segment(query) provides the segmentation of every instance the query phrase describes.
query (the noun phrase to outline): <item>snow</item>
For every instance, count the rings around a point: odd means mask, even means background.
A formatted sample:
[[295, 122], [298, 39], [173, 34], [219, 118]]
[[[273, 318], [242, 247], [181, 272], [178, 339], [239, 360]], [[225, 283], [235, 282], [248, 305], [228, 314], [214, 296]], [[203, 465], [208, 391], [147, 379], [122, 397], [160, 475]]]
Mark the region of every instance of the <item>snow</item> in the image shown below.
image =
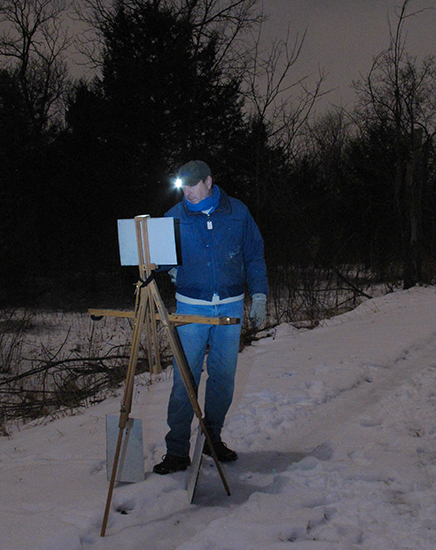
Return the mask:
[[136, 380], [132, 416], [143, 420], [145, 482], [116, 484], [105, 538], [99, 537], [107, 493], [105, 416], [118, 413], [122, 393], [73, 416], [41, 420], [14, 430], [0, 441], [0, 547], [4, 550], [283, 550], [363, 550], [434, 549], [436, 539], [436, 288], [418, 287], [366, 301], [353, 311], [324, 322], [312, 330], [298, 330], [284, 323], [240, 353], [235, 398], [227, 418], [223, 439], [241, 455], [239, 461], [222, 466], [232, 494], [227, 496], [212, 460], [204, 457], [194, 504], [188, 504], [186, 488], [187, 471], [161, 477], [151, 472], [153, 466], [165, 452], [166, 408], [171, 386], [170, 372], [149, 381], [143, 374]]

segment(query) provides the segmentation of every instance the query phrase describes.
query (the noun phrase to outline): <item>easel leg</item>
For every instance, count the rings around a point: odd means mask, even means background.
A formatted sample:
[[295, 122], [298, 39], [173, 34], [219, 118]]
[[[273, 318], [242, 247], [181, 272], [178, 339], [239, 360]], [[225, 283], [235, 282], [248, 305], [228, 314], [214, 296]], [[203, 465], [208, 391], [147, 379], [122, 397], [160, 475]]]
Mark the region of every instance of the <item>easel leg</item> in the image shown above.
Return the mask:
[[132, 339], [132, 343], [124, 393], [121, 408], [119, 424], [119, 431], [109, 487], [103, 521], [100, 535], [103, 537], [105, 535], [112, 497], [118, 466], [123, 434], [125, 428], [130, 414], [132, 402], [134, 379], [137, 363], [142, 329], [145, 319], [146, 312], [149, 300], [149, 293], [143, 291], [143, 289], [139, 289], [140, 294], [139, 298], [139, 302]]
[[202, 454], [205, 438], [204, 434], [201, 429], [200, 424], [198, 427], [192, 463], [188, 477], [187, 485], [188, 499], [189, 502], [192, 503], [194, 498], [201, 465], [202, 459]]
[[148, 356], [150, 369], [150, 373], [157, 374], [161, 373], [161, 361], [160, 354], [157, 331], [156, 318], [153, 300], [150, 299], [150, 292], [148, 287], [146, 287], [142, 290], [148, 294], [148, 305], [146, 313], [146, 332]]
[[230, 495], [230, 490], [224, 475], [221, 465], [215, 452], [211, 438], [205, 424], [197, 398], [196, 386], [185, 355], [183, 349], [179, 336], [173, 324], [169, 322], [168, 314], [160, 296], [156, 283], [153, 280], [150, 285], [152, 295], [155, 301], [157, 309], [160, 315], [161, 320], [166, 330], [167, 336], [169, 340], [171, 348], [183, 380], [193, 410], [199, 421], [203, 433], [211, 451], [212, 456], [227, 494]]
[[113, 492], [117, 471], [120, 451], [124, 429], [120, 427], [119, 431], [116, 449], [114, 459], [110, 482], [107, 498], [104, 514], [102, 526], [100, 536], [104, 537], [105, 535], [107, 524]]

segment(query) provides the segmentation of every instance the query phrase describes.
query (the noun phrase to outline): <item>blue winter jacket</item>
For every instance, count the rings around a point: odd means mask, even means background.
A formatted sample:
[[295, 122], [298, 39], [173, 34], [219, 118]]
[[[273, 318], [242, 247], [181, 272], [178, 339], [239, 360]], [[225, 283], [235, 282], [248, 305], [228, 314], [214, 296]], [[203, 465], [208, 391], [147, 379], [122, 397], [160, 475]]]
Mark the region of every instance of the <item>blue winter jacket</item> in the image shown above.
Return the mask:
[[246, 283], [250, 295], [268, 292], [263, 240], [258, 228], [246, 205], [239, 200], [229, 197], [220, 187], [220, 202], [216, 209], [209, 215], [199, 212], [191, 212], [182, 201], [169, 210], [164, 216], [180, 219], [181, 254], [182, 262], [177, 271], [177, 292], [187, 297], [211, 301], [215, 292], [222, 299], [243, 294]]

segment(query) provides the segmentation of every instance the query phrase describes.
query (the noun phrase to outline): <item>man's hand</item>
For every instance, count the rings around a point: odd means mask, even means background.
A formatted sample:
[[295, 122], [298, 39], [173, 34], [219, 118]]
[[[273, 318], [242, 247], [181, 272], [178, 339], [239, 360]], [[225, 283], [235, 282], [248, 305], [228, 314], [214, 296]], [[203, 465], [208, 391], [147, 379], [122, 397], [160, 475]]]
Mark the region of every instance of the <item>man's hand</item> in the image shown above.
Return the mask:
[[265, 322], [266, 318], [266, 295], [262, 293], [257, 293], [252, 296], [252, 303], [250, 313], [250, 319], [254, 328], [258, 328]]

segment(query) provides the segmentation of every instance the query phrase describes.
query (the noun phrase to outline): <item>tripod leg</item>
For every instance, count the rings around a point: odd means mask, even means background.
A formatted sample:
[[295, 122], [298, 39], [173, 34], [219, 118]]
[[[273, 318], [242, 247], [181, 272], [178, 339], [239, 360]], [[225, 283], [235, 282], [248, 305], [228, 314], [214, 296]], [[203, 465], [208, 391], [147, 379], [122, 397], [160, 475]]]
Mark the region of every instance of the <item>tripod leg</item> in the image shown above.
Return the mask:
[[100, 536], [104, 537], [105, 535], [107, 524], [113, 492], [116, 476], [118, 465], [120, 451], [124, 429], [125, 428], [120, 428], [119, 431], [116, 449], [110, 482], [105, 509], [101, 531]]
[[122, 404], [121, 405], [119, 425], [119, 433], [115, 453], [106, 505], [101, 532], [102, 538], [105, 534], [107, 523], [117, 471], [124, 429], [125, 429], [131, 409], [133, 392], [134, 379], [138, 356], [142, 329], [144, 322], [149, 296], [142, 287], [139, 291], [141, 293], [135, 321], [135, 325], [133, 333], [131, 349]]
[[169, 337], [173, 353], [182, 376], [191, 404], [200, 424], [201, 430], [203, 433], [207, 442], [224, 487], [228, 495], [230, 496], [230, 490], [223, 472], [221, 465], [215, 452], [211, 438], [205, 424], [197, 398], [195, 383], [193, 385], [193, 377], [185, 355], [183, 349], [183, 347], [175, 327], [170, 327], [171, 336]]
[[184, 353], [182, 344], [176, 329], [169, 321], [168, 314], [158, 291], [155, 281], [152, 281], [150, 286], [154, 300], [167, 334], [173, 354], [175, 358], [193, 410], [199, 421], [203, 433], [211, 451], [212, 456], [227, 494], [230, 495], [230, 490], [224, 475], [223, 471], [216, 454], [213, 445], [210, 435], [206, 427], [197, 398], [196, 384]]

